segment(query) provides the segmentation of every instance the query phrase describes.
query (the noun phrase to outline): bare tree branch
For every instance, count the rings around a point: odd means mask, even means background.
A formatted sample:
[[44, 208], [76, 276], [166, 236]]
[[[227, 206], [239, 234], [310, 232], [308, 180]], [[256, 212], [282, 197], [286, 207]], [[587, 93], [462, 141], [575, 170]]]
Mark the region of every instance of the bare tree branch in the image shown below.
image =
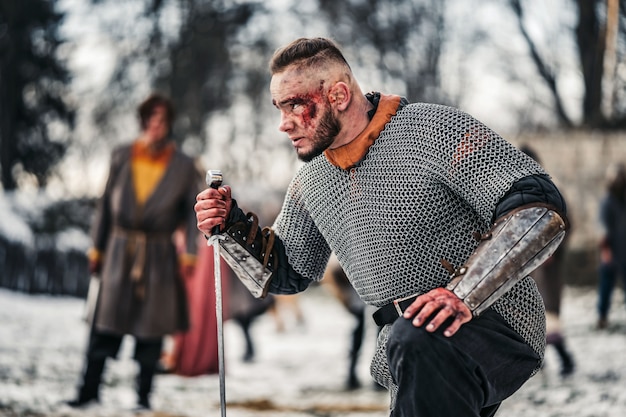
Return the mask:
[[525, 40], [534, 63], [541, 77], [545, 82], [554, 100], [556, 112], [559, 122], [566, 127], [572, 127], [573, 123], [565, 111], [562, 99], [558, 91], [556, 77], [541, 56], [535, 43], [528, 32], [524, 23], [524, 11], [520, 0], [509, 0], [510, 5], [517, 18], [520, 31]]

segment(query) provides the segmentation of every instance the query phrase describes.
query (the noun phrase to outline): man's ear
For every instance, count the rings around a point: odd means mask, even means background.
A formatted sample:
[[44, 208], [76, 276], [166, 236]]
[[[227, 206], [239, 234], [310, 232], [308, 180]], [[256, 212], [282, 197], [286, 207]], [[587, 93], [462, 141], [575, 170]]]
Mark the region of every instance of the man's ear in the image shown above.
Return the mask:
[[348, 106], [351, 99], [351, 94], [349, 86], [345, 83], [340, 81], [334, 84], [329, 91], [328, 95], [328, 99], [331, 106], [335, 108], [339, 111], [344, 111]]

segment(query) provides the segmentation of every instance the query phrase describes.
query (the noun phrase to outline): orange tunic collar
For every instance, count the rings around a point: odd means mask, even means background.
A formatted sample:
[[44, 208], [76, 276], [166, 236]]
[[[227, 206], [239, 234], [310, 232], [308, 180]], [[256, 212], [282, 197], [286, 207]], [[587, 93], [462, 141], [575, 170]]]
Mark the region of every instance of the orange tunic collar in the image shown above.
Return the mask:
[[370, 147], [383, 130], [385, 126], [396, 113], [400, 107], [402, 97], [394, 95], [387, 95], [381, 94], [379, 103], [375, 113], [367, 127], [352, 141], [340, 147], [333, 149], [327, 149], [324, 153], [330, 163], [342, 169], [347, 170], [354, 167], [364, 159]]
[[171, 157], [175, 150], [175, 144], [170, 142], [157, 151], [152, 150], [148, 145], [141, 141], [138, 140], [133, 143], [131, 159], [136, 160], [150, 161], [152, 163], [167, 165]]

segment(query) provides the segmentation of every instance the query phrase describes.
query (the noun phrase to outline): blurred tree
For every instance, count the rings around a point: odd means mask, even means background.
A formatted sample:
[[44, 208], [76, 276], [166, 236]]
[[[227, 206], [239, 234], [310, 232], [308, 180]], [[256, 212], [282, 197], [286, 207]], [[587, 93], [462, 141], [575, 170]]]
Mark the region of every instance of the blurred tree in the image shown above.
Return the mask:
[[[516, 112], [510, 117], [513, 128], [525, 129], [544, 126], [573, 126], [581, 123], [573, 107], [584, 108], [586, 124], [597, 123], [592, 109], [597, 109], [597, 63], [580, 70], [576, 64], [575, 45], [586, 55], [596, 53], [604, 32], [589, 30], [604, 20], [605, 4], [619, 0], [560, 1], [570, 9], [557, 9], [557, 16], [546, 16], [540, 29], [532, 19], [543, 15], [535, 8], [542, 0], [368, 0], [321, 0], [311, 3], [293, 1], [281, 2], [282, 8], [261, 0], [146, 0], [131, 2], [124, 0], [85, 0], [102, 7], [92, 13], [100, 19], [101, 29], [112, 41], [117, 61], [107, 92], [98, 96], [95, 119], [104, 140], [97, 142], [103, 147], [128, 138], [128, 125], [123, 123], [149, 89], [157, 89], [172, 96], [179, 114], [174, 129], [176, 139], [189, 153], [215, 159], [222, 169], [246, 178], [257, 178], [267, 173], [267, 167], [281, 165], [293, 154], [287, 141], [277, 141], [272, 120], [276, 116], [269, 104], [267, 63], [273, 49], [296, 36], [330, 36], [346, 47], [344, 51], [359, 74], [363, 86], [404, 95], [411, 101], [427, 101], [465, 107], [472, 111], [485, 100], [504, 100], [490, 107], [501, 113]], [[617, 121], [624, 117], [624, 71], [614, 70], [624, 63], [624, 25], [620, 25], [614, 50], [613, 103], [611, 120]], [[583, 85], [581, 72], [589, 85], [585, 100], [575, 97], [570, 86]], [[575, 8], [581, 7], [579, 23], [591, 33], [576, 39]], [[486, 86], [477, 81], [492, 78], [505, 82]], [[276, 26], [277, 15], [290, 23]], [[596, 14], [586, 21], [589, 4]], [[554, 42], [551, 36], [557, 34], [560, 42]], [[569, 54], [564, 59], [563, 45]], [[607, 78], [601, 78], [604, 89]]]
[[606, 35], [605, 26], [601, 24], [597, 10], [599, 2], [595, 0], [576, 0], [578, 11], [578, 23], [576, 29], [576, 37], [578, 46], [580, 63], [585, 87], [583, 102], [583, 120], [585, 124], [597, 127], [603, 120], [601, 109], [602, 95], [602, 84], [604, 61], [606, 46]]
[[32, 174], [39, 186], [44, 186], [55, 165], [64, 155], [69, 134], [74, 122], [74, 112], [64, 97], [70, 76], [57, 54], [62, 41], [59, 37], [58, 30], [63, 16], [54, 10], [54, 2], [46, 0], [1, 0], [0, 6], [0, 161], [2, 186], [6, 190], [12, 190], [18, 187], [17, 176], [19, 172]]
[[529, 49], [530, 56], [536, 67], [539, 74], [547, 86], [553, 98], [556, 115], [561, 125], [568, 127], [572, 127], [572, 122], [566, 112], [564, 106], [562, 98], [557, 88], [557, 76], [551, 67], [540, 54], [539, 49], [527, 30], [524, 18], [524, 9], [521, 0], [509, 0], [509, 5], [516, 15], [520, 31]]
[[402, 82], [406, 97], [412, 101], [426, 101], [452, 104], [441, 85], [440, 63], [444, 43], [447, 41], [444, 14], [447, 4], [446, 0], [351, 0], [339, 2], [332, 0], [318, 0], [320, 12], [328, 16], [330, 31], [333, 36], [340, 44], [351, 45], [353, 53], [357, 53], [357, 65], [366, 67], [370, 64], [378, 67], [383, 78]]
[[[179, 3], [184, 6], [182, 22], [177, 38], [167, 47], [167, 59], [170, 64], [166, 71], [156, 74], [155, 87], [169, 92], [180, 115], [175, 131], [177, 138], [199, 139], [202, 143], [206, 142], [205, 125], [208, 118], [216, 111], [228, 108], [232, 102], [235, 70], [231, 54], [234, 38], [240, 29], [244, 27], [256, 11], [260, 8], [260, 4], [215, 1], [183, 0]], [[242, 93], [252, 93], [259, 90], [251, 85]], [[250, 80], [257, 77], [251, 76]]]
[[[578, 48], [578, 54], [584, 89], [582, 103], [582, 126], [604, 129], [621, 128], [626, 127], [626, 79], [624, 75], [626, 48], [626, 0], [574, 0], [578, 17], [575, 28], [571, 28]], [[571, 127], [575, 124], [565, 111], [562, 94], [558, 89], [558, 72], [540, 52], [539, 46], [529, 33], [525, 19], [524, 1], [519, 0], [509, 0], [508, 4], [517, 18], [519, 28], [526, 42], [531, 56], [537, 70], [550, 92], [554, 101], [554, 108], [561, 126]]]
[[[215, 111], [227, 109], [231, 105], [234, 72], [231, 53], [233, 39], [255, 13], [263, 7], [258, 1], [244, 2], [234, 2], [217, 0], [145, 0], [140, 17], [145, 20], [143, 27], [146, 32], [129, 35], [128, 28], [117, 22], [104, 30], [125, 45], [125, 49], [120, 48], [107, 96], [102, 98], [95, 112], [95, 120], [102, 130], [107, 130], [111, 123], [116, 123], [116, 110], [130, 108], [144, 97], [137, 97], [138, 83], [147, 81], [151, 88], [161, 91], [172, 98], [178, 115], [174, 127], [175, 140], [181, 145], [183, 141], [194, 142], [196, 150], [201, 151], [206, 143], [206, 121]], [[146, 68], [147, 79], [137, 79], [137, 69], [140, 65]], [[124, 4], [122, 0], [91, 0], [95, 3]], [[178, 17], [176, 25], [169, 24], [165, 16], [174, 14]], [[258, 91], [257, 87], [247, 91]]]

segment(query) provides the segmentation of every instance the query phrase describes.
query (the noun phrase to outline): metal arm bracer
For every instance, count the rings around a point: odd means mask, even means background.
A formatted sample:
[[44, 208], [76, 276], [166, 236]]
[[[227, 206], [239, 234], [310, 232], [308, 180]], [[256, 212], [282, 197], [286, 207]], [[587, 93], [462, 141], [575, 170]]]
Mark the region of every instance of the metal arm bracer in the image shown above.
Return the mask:
[[515, 210], [497, 220], [490, 231], [482, 237], [482, 241], [464, 265], [456, 270], [451, 281], [446, 287], [460, 298], [469, 308], [476, 317], [489, 307], [502, 295], [510, 289], [521, 279], [529, 274], [551, 256], [563, 240], [567, 227], [565, 219], [552, 208], [541, 206], [533, 206]]
[[221, 234], [219, 242], [222, 250], [220, 252], [222, 257], [232, 269], [235, 274], [255, 298], [263, 298], [267, 295], [270, 281], [275, 267], [275, 260], [272, 252], [274, 241], [274, 231], [268, 228], [259, 229], [257, 216], [251, 212], [246, 214], [247, 222], [240, 221], [234, 224]]

